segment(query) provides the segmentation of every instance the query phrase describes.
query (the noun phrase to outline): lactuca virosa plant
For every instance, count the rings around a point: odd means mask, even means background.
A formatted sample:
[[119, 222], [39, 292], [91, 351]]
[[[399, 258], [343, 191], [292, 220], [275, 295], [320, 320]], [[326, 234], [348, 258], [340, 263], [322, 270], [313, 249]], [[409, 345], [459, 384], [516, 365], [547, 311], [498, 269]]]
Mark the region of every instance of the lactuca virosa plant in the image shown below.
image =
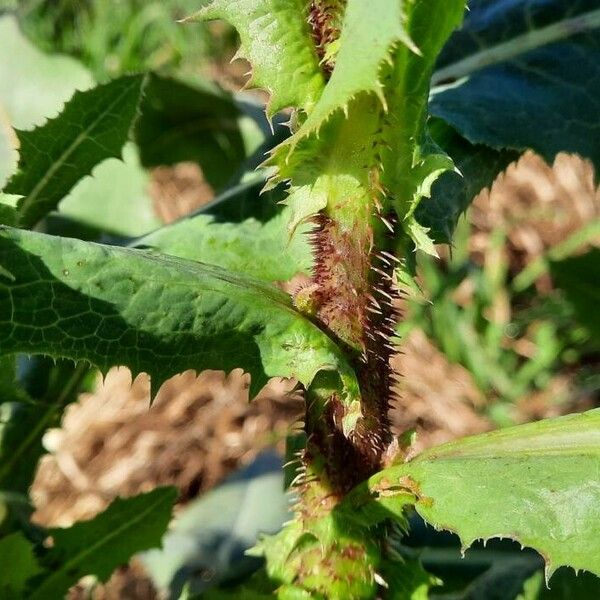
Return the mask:
[[[40, 354], [92, 364], [104, 372], [116, 364], [151, 375], [153, 396], [166, 378], [187, 369], [243, 369], [251, 374], [251, 396], [272, 376], [294, 377], [305, 392], [306, 410], [299, 471], [294, 482], [295, 517], [277, 536], [264, 538], [252, 552], [265, 558], [265, 568], [235, 594], [287, 598], [406, 598], [432, 583], [417, 562], [400, 557], [392, 542], [407, 526], [406, 514], [413, 506], [432, 526], [457, 532], [466, 548], [478, 538], [509, 537], [537, 550], [545, 558], [547, 578], [562, 564], [600, 574], [600, 483], [600, 413], [594, 411], [467, 438], [412, 456], [410, 433], [394, 439], [388, 417], [394, 387], [388, 359], [396, 347], [397, 289], [411, 285], [415, 251], [435, 254], [434, 242], [449, 241], [455, 221], [474, 195], [523, 150], [531, 147], [549, 159], [562, 150], [578, 152], [600, 165], [600, 145], [591, 133], [598, 122], [600, 12], [594, 2], [471, 2], [467, 14], [464, 0], [214, 0], [194, 18], [227, 20], [240, 32], [240, 53], [252, 63], [252, 84], [269, 91], [268, 118], [291, 107], [290, 136], [272, 149], [262, 168], [269, 175], [264, 198], [234, 206], [257, 182], [240, 184], [202, 214], [161, 229], [124, 247], [103, 245], [31, 231], [97, 163], [120, 152], [133, 124], [143, 162], [160, 150], [142, 145], [151, 134], [161, 88], [170, 85], [158, 76], [127, 76], [73, 97], [60, 116], [31, 131], [20, 131], [20, 166], [3, 191], [17, 197], [16, 205], [3, 204], [0, 243], [0, 350], [5, 357], [3, 386], [16, 402], [29, 402], [15, 383], [15, 353]], [[22, 581], [1, 582], [11, 590], [34, 590], [39, 598], [90, 571], [105, 580], [108, 569], [92, 566], [60, 579], [50, 571], [61, 561], [49, 551]], [[255, 221], [239, 220], [280, 194], [287, 185], [283, 211]], [[272, 284], [300, 272], [311, 273], [289, 296]], [[20, 455], [0, 464], [0, 483], [14, 485]], [[4, 542], [32, 555], [24, 536]]]

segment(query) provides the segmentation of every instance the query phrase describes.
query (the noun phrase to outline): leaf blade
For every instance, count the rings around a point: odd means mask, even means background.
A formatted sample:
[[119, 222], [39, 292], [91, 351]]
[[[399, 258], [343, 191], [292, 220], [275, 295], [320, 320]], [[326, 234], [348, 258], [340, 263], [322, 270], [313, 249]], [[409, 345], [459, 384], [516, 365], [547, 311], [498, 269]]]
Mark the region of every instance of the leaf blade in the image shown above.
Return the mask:
[[356, 390], [355, 375], [337, 345], [313, 323], [293, 309], [287, 295], [259, 281], [209, 265], [176, 259], [153, 252], [113, 247], [7, 228], [0, 231], [0, 263], [17, 271], [16, 281], [0, 280], [0, 353], [43, 353], [58, 357], [91, 361], [103, 371], [118, 364], [128, 366], [136, 374], [142, 370], [150, 375], [154, 391], [167, 378], [188, 369], [232, 369], [240, 367], [252, 374], [251, 394], [258, 392], [271, 376], [294, 377], [308, 386], [319, 369], [339, 370], [349, 390]]
[[241, 47], [236, 56], [242, 56], [248, 59], [254, 69], [249, 84], [266, 89], [271, 95], [267, 108], [267, 117], [286, 107], [301, 107], [307, 110], [314, 104], [324, 86], [324, 79], [318, 64], [318, 57], [311, 39], [303, 3], [299, 0], [215, 0], [190, 18], [194, 20], [224, 19], [236, 27], [241, 39]]
[[[538, 3], [527, 0], [511, 3], [497, 2], [492, 6], [481, 0], [470, 2], [470, 11], [465, 21], [465, 27], [454, 35], [441, 58], [440, 69], [434, 80], [449, 76], [451, 85], [442, 85], [432, 94], [430, 111], [453, 126], [473, 144], [485, 144], [497, 149], [534, 150], [551, 162], [560, 151], [579, 153], [600, 166], [600, 145], [598, 136], [600, 81], [600, 10], [592, 0], [580, 0], [573, 2], [558, 0]], [[465, 62], [472, 64], [465, 72]]]
[[158, 546], [171, 518], [172, 507], [178, 492], [172, 487], [163, 487], [131, 498], [114, 500], [106, 510], [93, 519], [76, 523], [72, 527], [63, 529], [51, 529], [47, 532], [53, 537], [53, 545], [42, 560], [48, 571], [39, 578], [30, 581], [31, 588], [29, 597], [33, 599], [58, 598], [83, 576], [93, 574], [101, 581], [106, 581], [114, 569], [125, 562], [137, 552]]
[[430, 449], [409, 462], [386, 470], [374, 477], [370, 484], [372, 491], [385, 480], [387, 486], [407, 486], [415, 494], [417, 511], [436, 528], [449, 529], [459, 534], [464, 547], [469, 547], [478, 538], [509, 537], [540, 552], [546, 560], [546, 574], [548, 578], [559, 566], [570, 566], [600, 575], [600, 477], [600, 409], [505, 429], [463, 439]]
[[20, 146], [20, 157], [18, 170], [8, 183], [4, 192], [23, 196], [18, 205], [21, 225], [31, 227], [48, 212], [53, 210], [78, 181], [91, 172], [92, 168], [106, 158], [120, 157], [120, 151], [126, 140], [137, 109], [144, 79], [142, 75], [122, 77], [104, 85], [85, 92], [76, 92], [59, 116], [32, 131], [18, 131]]

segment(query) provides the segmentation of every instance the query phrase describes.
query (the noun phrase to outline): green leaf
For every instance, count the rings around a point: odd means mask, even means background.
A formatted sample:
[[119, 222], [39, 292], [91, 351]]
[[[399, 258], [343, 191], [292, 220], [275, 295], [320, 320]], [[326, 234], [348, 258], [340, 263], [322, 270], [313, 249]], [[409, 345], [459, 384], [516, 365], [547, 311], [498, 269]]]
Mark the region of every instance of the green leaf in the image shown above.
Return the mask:
[[[329, 213], [342, 206], [352, 216], [385, 190], [408, 235], [424, 250], [433, 252], [427, 232], [414, 218], [414, 212], [422, 198], [430, 194], [432, 184], [439, 175], [452, 167], [452, 161], [426, 138], [425, 131], [429, 74], [439, 50], [449, 34], [460, 22], [464, 8], [463, 0], [441, 3], [434, 0], [411, 3], [383, 0], [369, 3], [351, 0], [347, 4], [334, 71], [317, 104], [294, 135], [276, 148], [269, 163], [277, 166], [276, 180], [292, 180], [292, 187], [287, 202], [292, 210], [291, 229], [315, 213], [328, 207]], [[383, 188], [369, 178], [380, 171]]]
[[546, 561], [547, 578], [560, 566], [570, 566], [600, 575], [600, 484], [597, 475], [600, 464], [600, 409], [505, 429], [452, 442], [426, 451], [408, 463], [390, 468], [373, 477], [369, 483], [371, 491], [395, 511], [389, 499], [396, 491], [406, 494], [407, 489], [415, 495], [417, 510], [425, 520], [437, 528], [452, 530], [459, 535], [465, 548], [481, 537], [485, 540], [495, 537], [511, 538], [540, 552]]
[[423, 0], [409, 5], [407, 24], [409, 33], [419, 50], [419, 56], [415, 56], [402, 46], [395, 52], [394, 63], [387, 86], [390, 90], [387, 96], [389, 113], [383, 133], [381, 159], [384, 167], [381, 179], [384, 188], [388, 190], [395, 210], [404, 229], [417, 248], [431, 254], [436, 254], [428, 230], [416, 221], [415, 212], [422, 200], [429, 198], [435, 181], [446, 172], [455, 170], [452, 160], [430, 137], [426, 129], [430, 76], [440, 50], [452, 32], [462, 22], [465, 5], [464, 1], [443, 2], [439, 0]]
[[282, 152], [289, 151], [286, 146], [292, 149], [301, 139], [317, 132], [321, 127], [335, 112], [347, 109], [351, 100], [361, 93], [374, 94], [379, 98], [382, 105], [386, 106], [381, 75], [383, 63], [392, 59], [394, 47], [399, 44], [403, 44], [417, 51], [405, 28], [404, 2], [399, 0], [372, 0], [367, 3], [360, 0], [348, 0], [333, 73], [318, 101], [297, 133], [284, 143]]
[[228, 272], [214, 266], [167, 257], [154, 252], [112, 247], [7, 228], [2, 228], [0, 238], [0, 264], [15, 272], [15, 281], [0, 280], [0, 349], [5, 353], [40, 353], [77, 360], [88, 360], [104, 371], [115, 365], [126, 365], [136, 374], [141, 371], [150, 374], [155, 392], [166, 378], [189, 369], [232, 369], [239, 367], [252, 374], [251, 393], [256, 393], [272, 376], [294, 377], [308, 386], [317, 372], [322, 369], [339, 371], [350, 395], [356, 392], [355, 377], [342, 352], [324, 332], [292, 308], [287, 294], [253, 279]]
[[600, 340], [600, 313], [598, 309], [600, 297], [600, 249], [594, 248], [585, 254], [550, 263], [550, 270], [553, 280], [563, 291], [568, 300], [572, 304], [578, 321], [588, 329], [592, 339]]
[[35, 556], [33, 546], [20, 531], [0, 539], [0, 575], [0, 596], [5, 600], [18, 600], [25, 597], [26, 582], [30, 578], [39, 573], [41, 569]]
[[12, 15], [0, 16], [0, 38], [2, 42], [2, 52], [0, 56], [0, 103], [6, 111], [9, 121], [14, 128], [27, 129], [59, 113], [64, 103], [71, 97], [75, 90], [89, 89], [93, 84], [92, 75], [79, 63], [70, 57], [46, 54], [40, 51], [21, 34], [16, 18]]
[[152, 74], [145, 88], [141, 108], [141, 115], [137, 122], [135, 132], [143, 166], [171, 165], [185, 161], [198, 162], [208, 182], [216, 188], [222, 187], [234, 174], [246, 156], [240, 125], [241, 112], [231, 97], [215, 87], [192, 81], [180, 81]]
[[571, 570], [562, 568], [557, 571], [551, 579], [548, 585], [545, 584], [543, 571], [539, 571], [529, 578], [524, 585], [523, 592], [514, 600], [594, 600], [600, 597], [600, 578], [585, 572], [577, 575]]
[[432, 587], [440, 585], [441, 581], [437, 578], [426, 572], [418, 560], [406, 560], [399, 558], [396, 560], [388, 560], [381, 566], [381, 575], [386, 583], [386, 600], [429, 600]]
[[472, 143], [518, 150], [533, 149], [551, 163], [556, 154], [562, 151], [579, 153], [600, 166], [600, 12], [596, 0], [498, 1], [473, 0], [463, 28], [453, 36], [438, 64], [439, 69], [434, 76], [434, 83], [451, 82], [446, 86], [440, 85], [433, 95], [430, 105], [431, 112], [451, 124]]
[[171, 518], [172, 507], [177, 497], [177, 490], [172, 487], [162, 487], [147, 493], [125, 499], [118, 498], [103, 512], [91, 520], [77, 523], [70, 528], [47, 530], [54, 543], [42, 559], [42, 563], [46, 570], [44, 574], [30, 581], [28, 598], [42, 600], [50, 598], [62, 598], [69, 588], [83, 576], [94, 575], [102, 582], [107, 580], [115, 568], [127, 562], [133, 554], [159, 545]]
[[431, 197], [423, 200], [416, 209], [416, 219], [424, 227], [430, 230], [430, 235], [437, 243], [450, 243], [459, 218], [466, 210], [478, 193], [491, 185], [499, 174], [512, 162], [518, 159], [519, 153], [514, 151], [496, 151], [486, 146], [471, 144], [442, 122], [434, 121], [430, 126], [430, 131], [439, 145], [453, 160], [457, 170], [443, 173], [433, 185], [431, 191]]
[[[42, 443], [43, 434], [51, 427], [58, 426], [64, 406], [76, 399], [80, 384], [87, 371], [85, 364], [75, 368], [70, 364], [61, 363], [56, 367], [54, 375], [60, 387], [60, 391], [52, 390], [49, 397], [33, 400], [22, 390], [17, 387], [16, 394], [19, 401], [3, 402], [0, 398], [0, 489], [14, 491], [27, 494], [40, 458], [46, 451]], [[14, 356], [5, 356], [0, 359], [3, 364], [14, 360]]]
[[141, 166], [137, 148], [133, 143], [128, 142], [123, 146], [123, 159], [111, 158], [104, 161], [94, 168], [92, 175], [79, 181], [70, 193], [61, 202], [59, 208], [60, 215], [76, 220], [80, 223], [111, 234], [129, 237], [143, 235], [160, 226], [160, 221], [155, 213], [152, 199], [149, 194], [150, 176]]
[[252, 74], [249, 84], [266, 89], [272, 95], [267, 106], [268, 117], [287, 107], [300, 107], [307, 111], [313, 107], [323, 88], [324, 80], [309, 29], [305, 4], [302, 0], [214, 0], [190, 19], [197, 20], [224, 19], [233, 25], [239, 32], [241, 43], [237, 56], [247, 58], [252, 66]]
[[20, 144], [19, 169], [6, 186], [5, 193], [23, 196], [18, 205], [21, 225], [31, 227], [46, 214], [56, 208], [61, 199], [69, 192], [78, 181], [90, 173], [94, 166], [107, 158], [119, 157], [137, 111], [143, 80], [143, 76], [127, 76], [85, 92], [76, 92], [59, 116], [32, 131], [17, 131]]
[[[15, 357], [10, 356], [0, 356], [0, 411], [3, 403], [23, 401], [27, 399], [27, 395], [17, 382], [16, 365], [16, 361]], [[0, 418], [0, 432], [2, 428], [3, 420]]]
[[220, 223], [209, 215], [198, 215], [160, 229], [136, 242], [136, 246], [144, 246], [151, 247], [166, 254], [197, 261], [207, 262], [226, 269], [239, 272], [268, 282], [285, 281], [300, 273], [310, 274], [312, 262], [311, 250], [304, 236], [295, 236], [290, 240], [286, 232], [286, 225], [289, 220], [289, 210], [284, 210], [265, 223], [252, 218], [238, 223]]

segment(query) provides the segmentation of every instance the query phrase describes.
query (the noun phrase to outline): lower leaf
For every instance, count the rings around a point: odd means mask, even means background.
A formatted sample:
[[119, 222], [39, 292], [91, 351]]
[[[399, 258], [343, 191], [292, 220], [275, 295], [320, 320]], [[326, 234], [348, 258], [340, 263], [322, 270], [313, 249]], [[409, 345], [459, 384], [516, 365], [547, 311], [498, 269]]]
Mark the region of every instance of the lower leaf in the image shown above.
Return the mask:
[[20, 352], [89, 361], [104, 371], [115, 365], [127, 366], [136, 374], [143, 371], [151, 375], [154, 393], [168, 377], [187, 370], [242, 368], [252, 375], [251, 394], [257, 393], [270, 377], [294, 377], [307, 386], [319, 370], [334, 370], [340, 373], [347, 395], [357, 394], [357, 386], [352, 369], [333, 340], [309, 320], [294, 310], [287, 295], [262, 282], [209, 265], [168, 257], [155, 252], [112, 247], [4, 227], [0, 229], [0, 264], [13, 274], [12, 278], [0, 277], [0, 353], [9, 354]]
[[394, 495], [405, 498], [407, 490], [414, 494], [416, 510], [435, 528], [452, 530], [459, 535], [465, 549], [476, 540], [497, 537], [513, 539], [540, 552], [545, 559], [547, 579], [559, 566], [569, 566], [600, 574], [600, 408], [588, 412], [509, 428], [452, 442], [426, 451], [409, 462], [386, 469], [369, 480], [368, 485], [371, 495], [378, 504], [385, 504], [390, 516], [403, 510], [406, 501], [393, 504]]

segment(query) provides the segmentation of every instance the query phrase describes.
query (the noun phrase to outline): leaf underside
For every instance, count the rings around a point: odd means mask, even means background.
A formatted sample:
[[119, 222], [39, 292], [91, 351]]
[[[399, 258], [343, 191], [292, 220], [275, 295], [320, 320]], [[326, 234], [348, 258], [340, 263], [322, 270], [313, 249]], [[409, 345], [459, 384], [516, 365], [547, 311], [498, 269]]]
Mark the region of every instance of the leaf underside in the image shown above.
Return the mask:
[[527, 0], [490, 7], [486, 0], [472, 0], [463, 27], [451, 38], [438, 63], [438, 79], [447, 76], [457, 83], [435, 92], [430, 105], [431, 113], [444, 119], [473, 143], [518, 150], [533, 149], [551, 163], [559, 151], [578, 153], [600, 166], [600, 12], [596, 0], [549, 0], [541, 3]]

